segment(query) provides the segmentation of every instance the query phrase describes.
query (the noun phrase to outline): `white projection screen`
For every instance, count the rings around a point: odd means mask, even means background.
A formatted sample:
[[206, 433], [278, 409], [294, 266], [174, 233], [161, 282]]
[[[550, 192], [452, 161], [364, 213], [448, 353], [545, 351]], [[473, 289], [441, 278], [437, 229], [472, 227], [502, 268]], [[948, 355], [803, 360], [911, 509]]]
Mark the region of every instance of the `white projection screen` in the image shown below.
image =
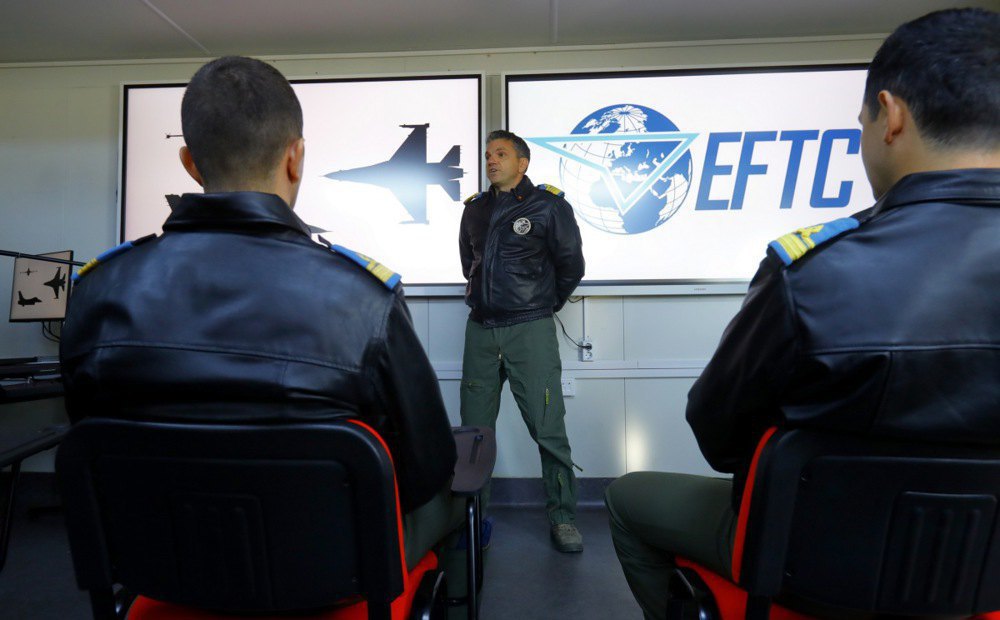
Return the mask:
[[[391, 78], [362, 78], [327, 80], [291, 80], [303, 109], [306, 150], [304, 177], [295, 208], [298, 216], [329, 240], [372, 257], [402, 275], [406, 285], [458, 284], [464, 282], [458, 256], [458, 229], [465, 197], [479, 191], [482, 147], [482, 74]], [[185, 84], [135, 85], [123, 85], [123, 121], [120, 193], [120, 234], [123, 241], [158, 232], [170, 211], [164, 195], [202, 191], [180, 165], [178, 151], [182, 144], [180, 109]]]
[[866, 71], [863, 65], [667, 72], [505, 75], [507, 128], [526, 139], [533, 155], [528, 173], [534, 183], [550, 183], [565, 191], [580, 224], [587, 264], [586, 284], [722, 283], [749, 280], [764, 255], [767, 243], [787, 232], [849, 215], [872, 205], [872, 196], [861, 161], [859, 115]]

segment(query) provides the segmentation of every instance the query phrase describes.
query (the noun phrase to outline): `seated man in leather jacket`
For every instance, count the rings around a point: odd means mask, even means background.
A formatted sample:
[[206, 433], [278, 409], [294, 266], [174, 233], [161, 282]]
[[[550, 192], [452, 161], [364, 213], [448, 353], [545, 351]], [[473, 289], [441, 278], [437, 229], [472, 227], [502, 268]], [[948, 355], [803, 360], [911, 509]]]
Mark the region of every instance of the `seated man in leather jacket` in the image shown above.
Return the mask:
[[388, 443], [395, 463], [404, 518], [406, 555], [410, 566], [462, 521], [462, 503], [450, 497], [449, 486], [457, 453], [434, 371], [415, 333], [397, 274], [347, 249], [318, 244], [292, 210], [302, 178], [304, 150], [301, 107], [288, 81], [273, 67], [253, 59], [227, 56], [206, 64], [193, 77], [183, 98], [181, 163], [206, 193], [182, 195], [164, 224], [162, 235], [124, 244], [81, 272], [62, 333], [61, 354], [68, 410], [73, 421], [88, 416], [187, 422], [316, 422], [344, 416], [358, 417], [376, 429]]
[[763, 432], [770, 426], [819, 428], [914, 440], [997, 444], [1000, 439], [1000, 293], [1000, 70], [1000, 14], [980, 9], [938, 11], [901, 26], [882, 44], [870, 66], [860, 115], [863, 162], [877, 202], [873, 207], [852, 217], [796, 231], [771, 243], [738, 314], [727, 327], [717, 351], [690, 392], [686, 415], [706, 459], [718, 471], [733, 474], [735, 480], [639, 471], [617, 480], [607, 490], [613, 540], [628, 581], [647, 618], [665, 618], [668, 579], [676, 553], [730, 577], [735, 517], [752, 453]]

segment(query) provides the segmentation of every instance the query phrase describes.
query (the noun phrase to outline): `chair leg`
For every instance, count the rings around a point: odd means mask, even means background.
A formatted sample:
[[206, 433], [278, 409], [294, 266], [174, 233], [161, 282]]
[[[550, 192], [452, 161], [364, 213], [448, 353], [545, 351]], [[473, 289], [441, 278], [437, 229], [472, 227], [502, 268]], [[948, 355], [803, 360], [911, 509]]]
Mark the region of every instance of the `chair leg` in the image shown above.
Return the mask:
[[110, 587], [105, 589], [95, 589], [89, 590], [90, 599], [92, 612], [94, 620], [119, 620], [115, 612], [115, 600], [114, 593]]
[[129, 609], [134, 601], [136, 596], [122, 586], [115, 592], [113, 600], [115, 617], [121, 619], [127, 618]]
[[21, 466], [21, 462], [17, 461], [11, 465], [10, 478], [7, 495], [7, 502], [4, 511], [2, 527], [2, 532], [0, 532], [0, 571], [2, 571], [6, 561], [12, 524], [14, 513], [15, 495]]
[[478, 587], [480, 579], [477, 570], [481, 565], [478, 514], [478, 497], [468, 499], [466, 504], [467, 520], [466, 544], [467, 578], [467, 591], [466, 596], [467, 614], [468, 620], [478, 620]]
[[428, 571], [422, 579], [415, 595], [408, 620], [447, 620], [448, 614], [447, 600], [445, 596], [447, 585], [446, 576], [442, 570]]
[[484, 555], [482, 551], [482, 521], [483, 523], [480, 495], [474, 496], [474, 519], [476, 531], [476, 547], [477, 551], [476, 578], [476, 587], [477, 593], [482, 589], [484, 574], [484, 570], [483, 566], [484, 560]]
[[676, 568], [671, 575], [668, 583], [667, 620], [721, 620], [721, 615], [718, 610], [712, 592], [695, 571], [685, 568]]

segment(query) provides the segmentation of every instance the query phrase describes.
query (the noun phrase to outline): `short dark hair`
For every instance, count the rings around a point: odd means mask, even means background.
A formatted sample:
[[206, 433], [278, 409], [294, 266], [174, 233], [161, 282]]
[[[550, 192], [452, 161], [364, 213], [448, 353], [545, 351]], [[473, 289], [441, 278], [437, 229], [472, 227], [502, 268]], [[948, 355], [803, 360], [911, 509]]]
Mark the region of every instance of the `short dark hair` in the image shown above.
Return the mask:
[[495, 140], [500, 139], [508, 140], [512, 142], [518, 157], [530, 160], [530, 150], [527, 144], [523, 139], [512, 132], [500, 129], [491, 131], [488, 135], [486, 142], [488, 143]]
[[301, 107], [295, 93], [284, 76], [273, 67], [259, 60], [244, 57], [228, 56], [211, 61], [199, 69], [192, 78], [184, 94], [181, 109], [182, 128], [185, 142], [206, 184], [225, 185], [242, 181], [263, 179], [272, 171], [288, 144], [302, 135], [303, 122]]
[[921, 133], [933, 142], [949, 147], [994, 148], [1000, 144], [1000, 13], [978, 8], [939, 10], [902, 25], [885, 40], [875, 55], [867, 75], [864, 102], [873, 120], [879, 112], [878, 93], [884, 89], [906, 102]]

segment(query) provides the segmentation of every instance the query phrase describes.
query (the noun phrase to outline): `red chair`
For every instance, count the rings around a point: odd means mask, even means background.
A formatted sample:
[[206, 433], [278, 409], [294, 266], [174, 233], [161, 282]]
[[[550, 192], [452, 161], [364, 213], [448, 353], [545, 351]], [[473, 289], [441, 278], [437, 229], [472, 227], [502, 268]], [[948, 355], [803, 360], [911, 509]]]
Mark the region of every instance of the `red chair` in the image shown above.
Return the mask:
[[[382, 439], [370, 428], [354, 420], [324, 424], [258, 425], [171, 424], [90, 418], [74, 426], [58, 451], [56, 469], [66, 509], [68, 532], [78, 586], [89, 591], [95, 620], [215, 620], [248, 614], [257, 619], [295, 616], [297, 620], [430, 619], [445, 618], [446, 582], [431, 551], [410, 571], [406, 570], [402, 541], [402, 524], [391, 458]], [[476, 534], [475, 499], [491, 473], [496, 452], [491, 430], [476, 431], [474, 445], [466, 441], [457, 466], [470, 505], [468, 529]], [[470, 618], [476, 614], [475, 588], [471, 588]], [[481, 581], [475, 570], [468, 575], [470, 585]]]
[[901, 442], [804, 430], [769, 430], [761, 439], [750, 467], [737, 524], [732, 564], [733, 580], [726, 579], [683, 557], [669, 584], [668, 619], [737, 620], [806, 620], [814, 618], [843, 618], [852, 612], [891, 617], [1000, 619], [1000, 591], [1000, 447]]

